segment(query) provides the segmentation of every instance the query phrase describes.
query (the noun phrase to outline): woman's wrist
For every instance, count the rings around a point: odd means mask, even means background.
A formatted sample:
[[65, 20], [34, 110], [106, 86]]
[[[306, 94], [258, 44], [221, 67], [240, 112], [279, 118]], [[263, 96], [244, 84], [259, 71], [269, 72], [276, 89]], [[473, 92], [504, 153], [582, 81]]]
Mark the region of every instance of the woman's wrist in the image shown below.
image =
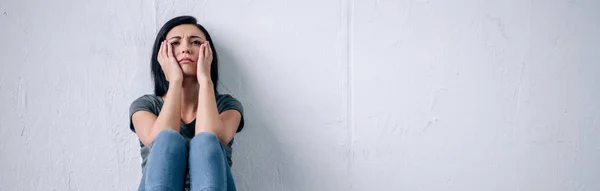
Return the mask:
[[212, 82], [210, 77], [208, 76], [206, 76], [202, 75], [204, 76], [199, 76], [197, 79], [200, 86], [212, 85]]
[[173, 80], [169, 81], [169, 89], [178, 87], [182, 87], [183, 80]]

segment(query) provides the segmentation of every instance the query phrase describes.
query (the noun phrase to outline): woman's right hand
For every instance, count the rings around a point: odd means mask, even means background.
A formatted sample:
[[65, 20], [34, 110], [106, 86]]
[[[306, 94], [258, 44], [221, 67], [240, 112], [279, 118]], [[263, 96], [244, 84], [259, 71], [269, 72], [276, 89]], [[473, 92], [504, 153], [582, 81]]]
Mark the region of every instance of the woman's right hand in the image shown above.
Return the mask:
[[178, 62], [173, 54], [173, 48], [171, 44], [166, 40], [164, 40], [161, 44], [158, 54], [158, 58], [157, 59], [164, 73], [167, 80], [167, 81], [172, 82], [179, 81], [180, 83], [183, 79], [183, 73], [181, 67], [180, 67]]

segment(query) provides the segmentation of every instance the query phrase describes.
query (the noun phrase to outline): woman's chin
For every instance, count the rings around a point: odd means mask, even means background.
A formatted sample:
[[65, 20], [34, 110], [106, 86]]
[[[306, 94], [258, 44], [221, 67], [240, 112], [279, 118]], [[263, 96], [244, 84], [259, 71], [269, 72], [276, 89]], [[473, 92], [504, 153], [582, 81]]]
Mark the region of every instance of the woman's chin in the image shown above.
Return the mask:
[[183, 75], [184, 73], [184, 77], [194, 77], [195, 79], [196, 75], [196, 72], [184, 72]]
[[194, 75], [195, 77], [196, 73], [196, 68], [194, 64], [194, 66], [190, 65], [181, 65], [181, 68], [184, 75]]

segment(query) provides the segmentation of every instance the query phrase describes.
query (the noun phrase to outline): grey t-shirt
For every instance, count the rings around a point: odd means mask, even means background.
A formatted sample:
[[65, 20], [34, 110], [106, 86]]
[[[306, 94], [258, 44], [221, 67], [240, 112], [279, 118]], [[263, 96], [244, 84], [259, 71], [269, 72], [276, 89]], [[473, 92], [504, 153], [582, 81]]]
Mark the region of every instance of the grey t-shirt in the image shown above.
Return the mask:
[[[130, 128], [134, 133], [135, 131], [133, 124], [131, 120], [134, 113], [138, 111], [147, 111], [152, 113], [158, 116], [165, 101], [159, 96], [152, 94], [146, 94], [133, 101], [129, 109]], [[227, 110], [237, 110], [242, 114], [242, 118], [238, 127], [237, 132], [241, 131], [244, 125], [243, 112], [243, 107], [241, 103], [230, 95], [226, 94], [217, 94], [216, 99], [218, 112], [221, 113]], [[180, 133], [185, 139], [188, 146], [191, 139], [195, 134], [195, 124], [196, 120], [195, 119], [189, 124], [180, 123]], [[143, 170], [145, 166], [150, 149], [151, 148], [146, 147], [140, 140], [142, 164], [141, 165]], [[227, 159], [230, 166], [232, 165], [232, 159], [231, 161], [233, 140], [228, 144], [223, 146], [226, 152]]]

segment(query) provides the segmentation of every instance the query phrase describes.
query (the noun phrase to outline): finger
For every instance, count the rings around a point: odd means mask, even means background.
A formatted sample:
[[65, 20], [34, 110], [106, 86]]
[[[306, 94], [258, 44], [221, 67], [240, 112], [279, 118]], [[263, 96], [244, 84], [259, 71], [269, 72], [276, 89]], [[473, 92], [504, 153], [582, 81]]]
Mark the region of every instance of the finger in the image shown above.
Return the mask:
[[167, 51], [167, 45], [168, 41], [166, 40], [164, 41], [163, 42], [163, 49], [161, 53], [163, 57], [163, 59], [168, 59], [167, 53], [168, 49]]
[[209, 58], [212, 58], [213, 52], [212, 47], [211, 49], [210, 43], [211, 42], [207, 41], [208, 55]]
[[203, 42], [200, 47], [199, 53], [199, 57], [198, 61], [201, 61], [204, 57], [204, 53], [205, 45]]
[[167, 43], [168, 50], [167, 53], [169, 54], [167, 54], [170, 59], [176, 60], [173, 53], [173, 48], [171, 43]]
[[162, 49], [161, 53], [163, 57], [163, 58], [167, 58], [166, 55], [167, 57], [166, 51], [167, 53], [167, 46], [166, 46], [168, 42], [166, 40], [164, 41], [163, 41], [162, 45]]
[[204, 57], [204, 58], [208, 58], [209, 54], [208, 53], [208, 49], [210, 49], [209, 44], [208, 46], [208, 41], [206, 41], [203, 43], [204, 47], [203, 51]]
[[166, 49], [165, 54], [166, 58], [170, 59], [170, 54], [171, 56], [170, 52], [172, 52], [172, 50], [170, 46], [169, 47], [170, 43], [167, 41], [165, 41], [165, 45]]
[[164, 42], [163, 40], [160, 44], [157, 56], [157, 60], [160, 62], [158, 63], [162, 65], [161, 60], [162, 62], [163, 57], [162, 55]]

